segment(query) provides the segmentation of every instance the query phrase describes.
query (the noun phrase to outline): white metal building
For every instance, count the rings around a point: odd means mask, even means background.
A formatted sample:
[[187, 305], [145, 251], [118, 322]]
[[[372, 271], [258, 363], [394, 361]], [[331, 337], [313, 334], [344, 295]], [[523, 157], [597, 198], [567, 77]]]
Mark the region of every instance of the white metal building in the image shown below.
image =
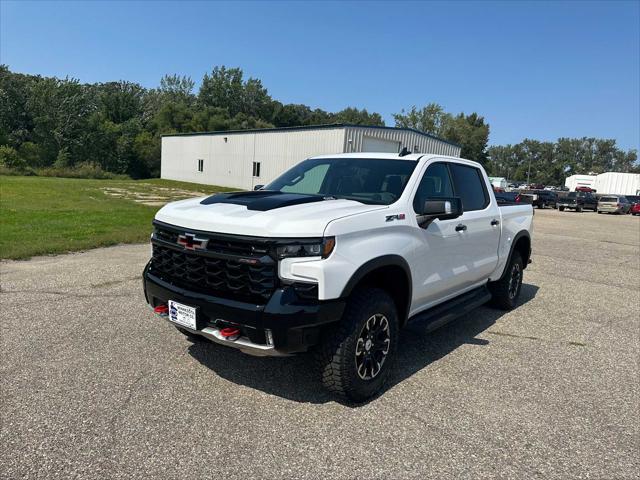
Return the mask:
[[607, 172], [597, 175], [575, 175], [568, 177], [565, 182], [565, 186], [573, 192], [577, 186], [586, 186], [595, 189], [598, 193], [607, 194], [636, 195], [640, 195], [640, 174], [613, 172]]
[[311, 156], [336, 153], [361, 152], [400, 152], [404, 147], [413, 152], [430, 153], [454, 156], [460, 156], [460, 146], [413, 129], [334, 124], [317, 126], [163, 135], [162, 139], [161, 162], [161, 178], [244, 189], [252, 189], [255, 185], [268, 183], [290, 167]]
[[567, 177], [565, 181], [565, 186], [569, 188], [570, 191], [574, 191], [578, 187], [587, 187], [595, 189], [596, 175], [572, 175]]

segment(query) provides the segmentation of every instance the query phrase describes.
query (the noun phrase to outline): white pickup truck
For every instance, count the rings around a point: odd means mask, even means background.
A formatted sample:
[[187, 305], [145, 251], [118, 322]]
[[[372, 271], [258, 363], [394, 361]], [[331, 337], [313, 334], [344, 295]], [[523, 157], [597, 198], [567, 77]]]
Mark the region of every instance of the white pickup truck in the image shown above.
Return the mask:
[[498, 204], [482, 165], [468, 160], [429, 154], [381, 154], [368, 153], [321, 156], [307, 159], [257, 191], [219, 194], [167, 204], [156, 214], [152, 239], [153, 254], [143, 273], [146, 300], [156, 313], [166, 318], [192, 340], [204, 338], [256, 355], [287, 355], [312, 350], [319, 362], [319, 377], [328, 389], [353, 401], [363, 401], [381, 390], [398, 347], [399, 330], [408, 322], [419, 318], [431, 330], [489, 301], [501, 309], [516, 307], [525, 268], [530, 261], [533, 211], [530, 204]]

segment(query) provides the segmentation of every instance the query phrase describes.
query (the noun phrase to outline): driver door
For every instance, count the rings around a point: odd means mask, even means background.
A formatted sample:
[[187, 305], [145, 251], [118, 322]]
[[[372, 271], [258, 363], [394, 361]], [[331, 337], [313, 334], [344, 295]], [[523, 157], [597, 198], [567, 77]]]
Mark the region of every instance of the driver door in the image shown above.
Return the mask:
[[[466, 257], [462, 243], [463, 239], [455, 229], [460, 222], [459, 218], [451, 220], [435, 220], [429, 224], [427, 228], [421, 228], [416, 224], [417, 245], [412, 259], [413, 301], [412, 310], [419, 310], [442, 298], [453, 294], [461, 288], [458, 274], [465, 270]], [[453, 184], [446, 162], [434, 162], [427, 167], [415, 194], [413, 204], [414, 211], [418, 213], [420, 206], [428, 199], [449, 198], [454, 196]]]

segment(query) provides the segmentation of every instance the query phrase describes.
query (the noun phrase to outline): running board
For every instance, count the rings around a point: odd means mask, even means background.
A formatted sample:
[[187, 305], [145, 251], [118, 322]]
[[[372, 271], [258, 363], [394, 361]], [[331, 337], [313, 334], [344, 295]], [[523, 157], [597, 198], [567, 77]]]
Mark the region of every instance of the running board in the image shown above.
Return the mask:
[[410, 322], [426, 322], [426, 331], [430, 332], [437, 329], [463, 315], [481, 306], [486, 303], [492, 298], [486, 286], [483, 286], [473, 290], [418, 314], [409, 319]]

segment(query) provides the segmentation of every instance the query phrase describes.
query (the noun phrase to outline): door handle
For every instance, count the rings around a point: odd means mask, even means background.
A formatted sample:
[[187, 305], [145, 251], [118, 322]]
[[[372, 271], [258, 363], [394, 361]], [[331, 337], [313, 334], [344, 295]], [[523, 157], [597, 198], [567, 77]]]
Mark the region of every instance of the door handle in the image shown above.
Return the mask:
[[455, 228], [456, 231], [463, 231], [467, 230], [467, 226], [463, 224], [458, 224]]
[[491, 222], [491, 226], [496, 226], [500, 224], [499, 220], [495, 219], [494, 218]]

